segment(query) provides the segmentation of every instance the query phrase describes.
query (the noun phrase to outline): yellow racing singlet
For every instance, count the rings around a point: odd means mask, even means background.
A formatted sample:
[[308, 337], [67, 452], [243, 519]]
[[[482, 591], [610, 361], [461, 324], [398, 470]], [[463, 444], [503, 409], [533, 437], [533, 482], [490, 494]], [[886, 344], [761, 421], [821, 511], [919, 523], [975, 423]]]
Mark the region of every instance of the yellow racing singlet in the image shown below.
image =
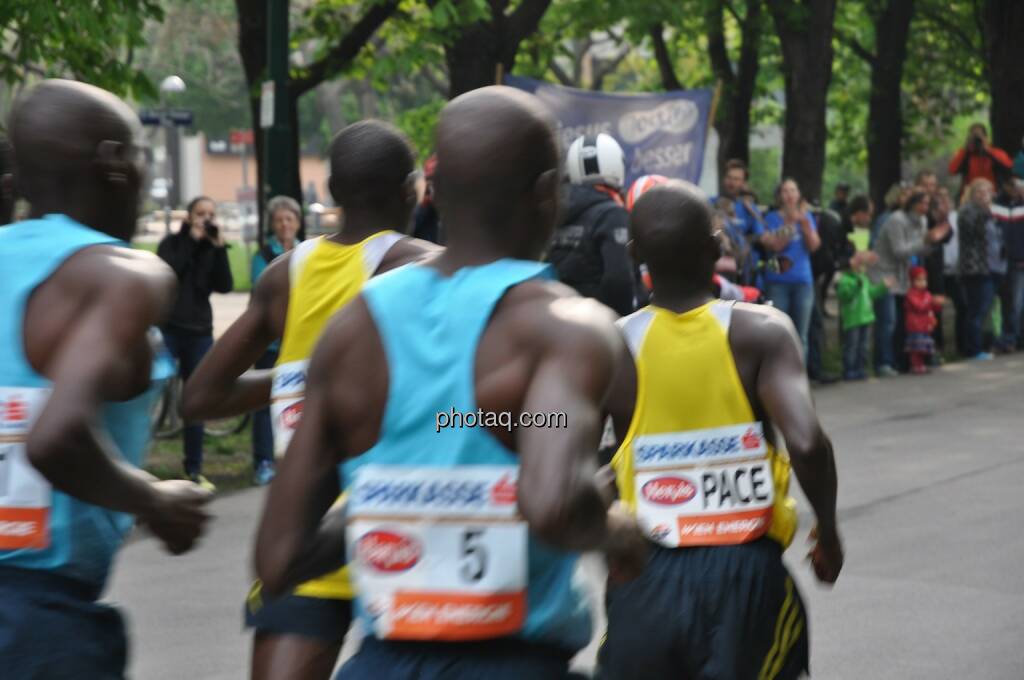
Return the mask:
[[787, 548], [796, 530], [796, 503], [788, 494], [790, 467], [788, 456], [769, 442], [753, 411], [738, 373], [728, 337], [734, 302], [716, 300], [682, 314], [650, 305], [619, 321], [633, 355], [637, 370], [637, 397], [633, 417], [623, 443], [613, 458], [621, 498], [636, 514], [639, 525], [650, 539], [668, 548], [746, 543], [766, 535]]
[[[381, 231], [356, 244], [347, 245], [335, 243], [323, 237], [302, 242], [296, 248], [289, 263], [290, 292], [284, 332], [278, 360], [275, 366], [271, 398], [271, 410], [275, 455], [283, 456], [302, 412], [308, 361], [318, 340], [331, 317], [346, 304], [357, 296], [366, 282], [372, 277], [389, 249], [404, 236], [394, 231]], [[352, 599], [354, 595], [347, 566], [338, 571], [300, 585], [294, 592], [299, 595], [327, 599]]]

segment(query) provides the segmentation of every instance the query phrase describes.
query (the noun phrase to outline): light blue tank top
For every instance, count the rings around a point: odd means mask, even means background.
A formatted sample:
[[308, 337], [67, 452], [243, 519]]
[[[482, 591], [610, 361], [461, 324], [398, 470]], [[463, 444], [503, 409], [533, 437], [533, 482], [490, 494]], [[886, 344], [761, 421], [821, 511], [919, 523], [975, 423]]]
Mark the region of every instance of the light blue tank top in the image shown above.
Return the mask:
[[[70, 257], [83, 248], [101, 244], [129, 247], [127, 243], [78, 223], [63, 215], [47, 215], [41, 219], [22, 222], [0, 229], [0, 331], [0, 388], [49, 388], [51, 383], [32, 368], [26, 357], [23, 344], [23, 321], [29, 296]], [[132, 525], [131, 516], [93, 506], [53, 490], [49, 517], [49, 546], [41, 549], [0, 549], [0, 565], [55, 572], [101, 589], [105, 583], [113, 557]], [[150, 438], [150, 411], [162, 384], [173, 372], [173, 364], [165, 350], [158, 351], [153, 370], [153, 383], [146, 393], [130, 401], [105, 404], [102, 415], [103, 424], [119, 450], [132, 465], [140, 466]], [[82, 348], [82, 361], [89, 361], [89, 348]]]
[[[365, 453], [338, 466], [343, 488], [354, 479], [356, 471], [365, 465], [418, 466], [517, 465], [519, 458], [482, 427], [436, 429], [436, 417], [439, 412], [477, 413], [474, 368], [477, 347], [495, 307], [509, 288], [531, 278], [555, 278], [549, 265], [506, 258], [484, 266], [462, 268], [447, 278], [431, 267], [410, 265], [370, 280], [361, 291], [382, 340], [388, 366], [389, 392], [379, 441]], [[520, 638], [551, 644], [572, 651], [583, 648], [591, 638], [590, 612], [581, 588], [573, 581], [579, 555], [556, 551], [529, 537], [528, 544], [527, 614]], [[357, 597], [357, 609], [366, 622], [366, 613]]]

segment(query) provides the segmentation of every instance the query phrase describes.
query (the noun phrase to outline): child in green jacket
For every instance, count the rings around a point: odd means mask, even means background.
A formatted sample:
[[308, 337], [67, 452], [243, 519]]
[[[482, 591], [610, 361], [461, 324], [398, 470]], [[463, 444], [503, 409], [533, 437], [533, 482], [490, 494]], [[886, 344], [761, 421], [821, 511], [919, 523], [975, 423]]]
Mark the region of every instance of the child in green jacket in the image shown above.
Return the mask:
[[842, 336], [843, 380], [866, 380], [866, 366], [868, 354], [868, 338], [875, 319], [873, 301], [887, 294], [889, 286], [885, 283], [872, 283], [866, 272], [867, 267], [877, 262], [877, 255], [870, 251], [863, 251], [855, 254], [850, 260], [849, 268], [843, 271], [837, 284], [837, 296], [839, 300]]

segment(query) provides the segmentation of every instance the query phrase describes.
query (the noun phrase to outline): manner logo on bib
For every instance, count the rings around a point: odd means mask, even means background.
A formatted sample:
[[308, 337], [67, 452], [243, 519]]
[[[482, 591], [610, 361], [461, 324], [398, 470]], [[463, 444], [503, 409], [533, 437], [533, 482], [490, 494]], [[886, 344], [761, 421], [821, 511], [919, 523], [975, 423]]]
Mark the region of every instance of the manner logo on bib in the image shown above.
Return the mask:
[[646, 500], [659, 505], [678, 505], [683, 504], [693, 499], [697, 492], [696, 486], [687, 478], [672, 476], [663, 476], [648, 481], [641, 487], [641, 492]]
[[356, 550], [358, 561], [361, 566], [368, 566], [380, 572], [400, 572], [408, 570], [417, 564], [422, 554], [422, 549], [418, 541], [396, 532], [380, 530], [376, 530], [363, 535], [358, 544]]

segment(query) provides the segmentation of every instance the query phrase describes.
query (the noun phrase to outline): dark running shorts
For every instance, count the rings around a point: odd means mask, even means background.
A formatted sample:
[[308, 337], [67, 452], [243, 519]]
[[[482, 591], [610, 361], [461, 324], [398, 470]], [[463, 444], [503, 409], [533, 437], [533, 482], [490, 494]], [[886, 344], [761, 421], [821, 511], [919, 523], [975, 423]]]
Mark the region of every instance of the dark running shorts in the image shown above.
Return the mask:
[[0, 677], [16, 680], [119, 680], [124, 678], [127, 655], [127, 641], [123, 619], [115, 608], [95, 602], [100, 593], [97, 589], [51, 573], [2, 567], [0, 571]]
[[264, 599], [258, 581], [250, 591], [245, 608], [245, 625], [261, 634], [294, 635], [339, 644], [343, 643], [352, 619], [352, 601], [347, 599], [317, 598], [289, 594], [275, 599]]
[[339, 671], [334, 680], [486, 680], [567, 680], [568, 666], [573, 653], [553, 647], [508, 639], [467, 642], [426, 642], [380, 641], [370, 635], [363, 639], [360, 650]]
[[794, 583], [781, 560], [781, 547], [772, 539], [764, 538], [744, 545], [670, 549], [654, 546], [645, 572], [638, 579], [609, 589], [606, 598], [608, 622], [607, 637], [600, 650], [598, 676], [602, 680], [790, 680], [800, 677], [808, 669], [808, 632], [804, 606]]

